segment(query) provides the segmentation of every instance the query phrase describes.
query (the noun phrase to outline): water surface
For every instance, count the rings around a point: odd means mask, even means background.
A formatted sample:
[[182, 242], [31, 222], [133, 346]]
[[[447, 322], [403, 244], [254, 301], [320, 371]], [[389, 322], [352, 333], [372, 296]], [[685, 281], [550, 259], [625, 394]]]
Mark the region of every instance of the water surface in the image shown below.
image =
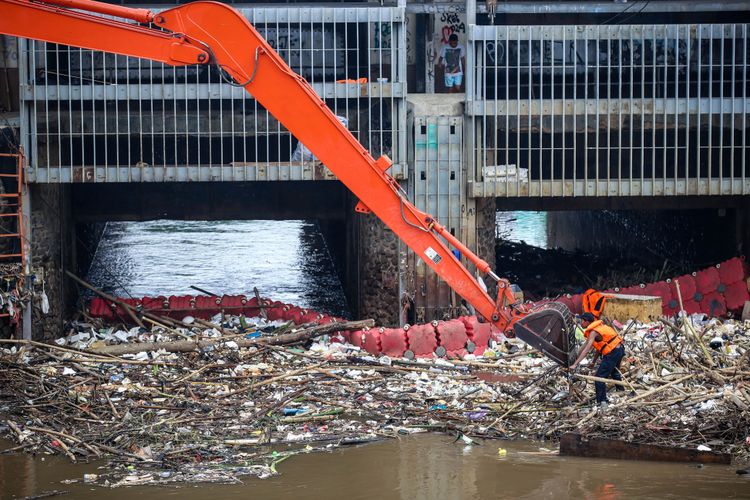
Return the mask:
[[[545, 443], [486, 441], [480, 446], [466, 447], [443, 435], [421, 435], [326, 453], [295, 456], [279, 465], [280, 476], [264, 480], [245, 478], [242, 484], [222, 485], [143, 486], [114, 489], [100, 488], [81, 483], [61, 484], [61, 479], [82, 478], [84, 473], [96, 473], [100, 464], [72, 465], [60, 457], [34, 458], [27, 456], [0, 456], [0, 481], [4, 499], [32, 495], [51, 490], [68, 490], [69, 494], [60, 498], [123, 500], [134, 498], [152, 499], [179, 498], [184, 500], [306, 498], [338, 500], [371, 499], [431, 500], [454, 499], [622, 499], [749, 498], [750, 480], [735, 474], [734, 468], [726, 466], [706, 466], [700, 469], [696, 465], [567, 458], [536, 454]], [[498, 448], [505, 448], [507, 455], [499, 456]]]
[[548, 248], [547, 225], [547, 212], [521, 211], [496, 212], [496, 234], [498, 238], [510, 241], [519, 242], [524, 242], [529, 245], [542, 248]]
[[348, 308], [342, 287], [321, 234], [314, 223], [305, 221], [190, 221], [159, 220], [146, 222], [114, 222], [107, 225], [89, 274], [89, 281], [117, 296], [194, 295], [200, 293], [189, 287], [193, 285], [217, 294], [252, 294], [253, 287], [257, 287], [262, 296], [336, 315], [348, 315]]

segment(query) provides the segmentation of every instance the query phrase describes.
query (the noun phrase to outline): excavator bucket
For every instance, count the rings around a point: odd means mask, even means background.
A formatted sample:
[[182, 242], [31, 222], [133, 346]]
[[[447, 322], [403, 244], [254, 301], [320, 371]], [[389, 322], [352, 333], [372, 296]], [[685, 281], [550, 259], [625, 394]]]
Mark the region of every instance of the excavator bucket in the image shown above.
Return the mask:
[[575, 327], [572, 314], [566, 305], [558, 302], [550, 302], [535, 309], [528, 315], [514, 324], [514, 334], [520, 339], [543, 353], [548, 357], [564, 367], [568, 367], [575, 361], [577, 352], [575, 334]]

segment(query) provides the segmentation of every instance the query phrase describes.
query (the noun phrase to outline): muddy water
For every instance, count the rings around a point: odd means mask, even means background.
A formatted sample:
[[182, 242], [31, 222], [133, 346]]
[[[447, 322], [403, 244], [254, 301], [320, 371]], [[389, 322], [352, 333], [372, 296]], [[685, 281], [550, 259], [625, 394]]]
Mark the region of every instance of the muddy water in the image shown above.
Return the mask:
[[[502, 498], [525, 499], [548, 499], [713, 498], [750, 498], [750, 480], [736, 475], [733, 468], [724, 466], [697, 467], [693, 465], [562, 458], [539, 454], [540, 443], [487, 441], [480, 446], [467, 447], [453, 443], [453, 437], [438, 435], [423, 435], [324, 454], [296, 456], [279, 465], [280, 476], [264, 480], [248, 478], [242, 484], [133, 487], [110, 490], [81, 483], [61, 484], [61, 479], [81, 479], [84, 473], [96, 473], [98, 464], [72, 465], [60, 458], [39, 459], [26, 456], [0, 456], [0, 481], [3, 498], [29, 496], [52, 490], [67, 490], [68, 494], [59, 498], [91, 499], [105, 497], [109, 500], [137, 498], [226, 499], [240, 498], [401, 499], [487, 499]], [[505, 457], [498, 454], [499, 446], [507, 450]]]

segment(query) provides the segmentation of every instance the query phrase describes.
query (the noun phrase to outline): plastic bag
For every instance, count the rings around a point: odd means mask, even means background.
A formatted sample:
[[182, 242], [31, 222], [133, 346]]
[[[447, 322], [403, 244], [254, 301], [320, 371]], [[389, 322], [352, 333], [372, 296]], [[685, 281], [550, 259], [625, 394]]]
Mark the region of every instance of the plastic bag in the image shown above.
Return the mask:
[[49, 302], [48, 298], [45, 292], [46, 291], [42, 291], [40, 297], [41, 302], [40, 303], [41, 310], [44, 315], [48, 314], [50, 309]]

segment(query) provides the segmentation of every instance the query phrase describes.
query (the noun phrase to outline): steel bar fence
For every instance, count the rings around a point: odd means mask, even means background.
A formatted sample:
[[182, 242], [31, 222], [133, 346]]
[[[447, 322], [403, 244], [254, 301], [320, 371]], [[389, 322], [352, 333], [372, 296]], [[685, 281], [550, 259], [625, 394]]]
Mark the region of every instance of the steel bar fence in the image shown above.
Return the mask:
[[[22, 141], [31, 161], [28, 177], [31, 182], [244, 181], [261, 180], [309, 180], [334, 178], [283, 126], [242, 89], [223, 84], [217, 68], [198, 66], [175, 68], [145, 60], [39, 42], [22, 40], [19, 45], [21, 63]], [[405, 46], [406, 42], [404, 7], [311, 7], [297, 6], [245, 8], [241, 11], [297, 73], [301, 74], [375, 157], [386, 154], [394, 160], [393, 174], [398, 178], [405, 175], [406, 133], [404, 125], [406, 89]]]
[[471, 26], [468, 49], [473, 52], [473, 81], [467, 101], [467, 111], [476, 135], [469, 158], [472, 197], [740, 195], [750, 194], [750, 179], [746, 178], [748, 95], [747, 63], [750, 50], [747, 24], [699, 24], [687, 25], [508, 26]]

